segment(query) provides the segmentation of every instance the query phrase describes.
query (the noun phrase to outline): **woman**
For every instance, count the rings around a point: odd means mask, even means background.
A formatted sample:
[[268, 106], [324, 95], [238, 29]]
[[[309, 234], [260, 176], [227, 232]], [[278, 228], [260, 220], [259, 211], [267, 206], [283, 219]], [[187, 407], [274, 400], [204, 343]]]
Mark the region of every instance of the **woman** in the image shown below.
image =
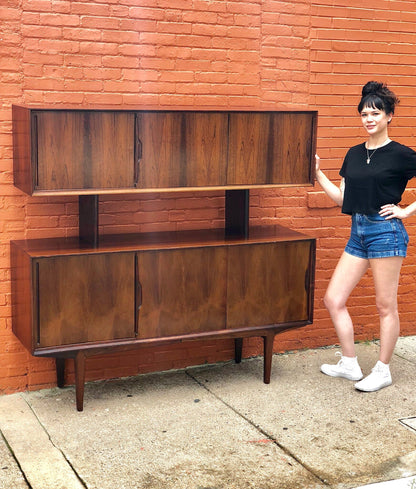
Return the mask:
[[399, 320], [397, 302], [397, 292], [401, 266], [407, 250], [408, 236], [401, 220], [416, 213], [416, 202], [403, 208], [398, 205], [409, 179], [416, 175], [416, 152], [388, 138], [388, 126], [392, 119], [395, 107], [400, 100], [383, 83], [369, 82], [362, 88], [362, 97], [358, 107], [363, 126], [368, 135], [367, 141], [351, 148], [346, 154], [340, 173], [342, 179], [339, 187], [333, 184], [320, 169], [320, 159], [316, 155], [316, 178], [326, 194], [342, 207], [342, 212], [352, 216], [351, 236], [333, 274], [324, 298], [324, 302], [334, 324], [341, 346], [341, 358], [336, 365], [323, 364], [320, 369], [326, 375], [358, 381], [364, 377], [355, 355], [353, 323], [346, 307], [347, 299], [368, 268], [372, 270], [376, 296], [376, 304], [380, 319], [380, 349], [379, 360], [368, 376], [355, 384], [356, 389], [369, 392], [378, 390], [392, 383], [389, 365], [399, 334]]

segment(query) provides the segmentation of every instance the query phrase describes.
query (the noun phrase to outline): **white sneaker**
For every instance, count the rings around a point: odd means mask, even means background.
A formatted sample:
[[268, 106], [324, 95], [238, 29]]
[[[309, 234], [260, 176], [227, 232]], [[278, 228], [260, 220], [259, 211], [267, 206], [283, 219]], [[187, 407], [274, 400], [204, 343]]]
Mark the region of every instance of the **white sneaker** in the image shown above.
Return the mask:
[[356, 357], [344, 357], [340, 352], [336, 352], [336, 356], [341, 356], [341, 358], [336, 365], [326, 364], [321, 365], [320, 371], [325, 374], [332, 377], [340, 377], [345, 378], [349, 380], [353, 380], [357, 381], [363, 378], [363, 374], [359, 365]]
[[359, 382], [354, 385], [357, 390], [368, 392], [373, 392], [388, 386], [392, 384], [392, 380], [390, 372], [389, 366], [382, 363], [383, 362], [378, 361], [371, 373], [366, 378]]

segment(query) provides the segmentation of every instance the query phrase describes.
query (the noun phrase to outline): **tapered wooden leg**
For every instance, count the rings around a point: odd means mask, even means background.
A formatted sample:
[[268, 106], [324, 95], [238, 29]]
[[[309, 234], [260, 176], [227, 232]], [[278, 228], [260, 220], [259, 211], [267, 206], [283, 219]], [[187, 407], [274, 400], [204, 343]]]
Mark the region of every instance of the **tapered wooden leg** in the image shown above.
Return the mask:
[[75, 368], [75, 375], [76, 397], [76, 405], [78, 411], [83, 411], [84, 392], [85, 376], [85, 363], [86, 357], [82, 352], [78, 352], [74, 360]]
[[237, 363], [241, 363], [242, 357], [243, 338], [235, 338], [235, 362]]
[[269, 384], [270, 382], [272, 362], [273, 353], [274, 333], [271, 333], [263, 337], [264, 343], [264, 383]]
[[56, 358], [56, 366], [57, 380], [57, 384], [59, 388], [63, 388], [65, 384], [65, 359], [63, 358]]

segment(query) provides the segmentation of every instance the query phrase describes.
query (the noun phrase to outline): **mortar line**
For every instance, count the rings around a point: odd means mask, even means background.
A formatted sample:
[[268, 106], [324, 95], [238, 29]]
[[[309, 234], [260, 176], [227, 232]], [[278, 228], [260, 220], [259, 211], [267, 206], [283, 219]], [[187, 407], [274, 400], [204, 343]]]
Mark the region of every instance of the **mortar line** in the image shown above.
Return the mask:
[[253, 422], [239, 411], [216, 394], [208, 388], [205, 384], [201, 382], [196, 378], [187, 370], [184, 372], [199, 385], [203, 388], [228, 408], [232, 410], [234, 413], [240, 417], [273, 443], [279, 448], [288, 456], [301, 466], [307, 471], [315, 478], [321, 483], [330, 488], [332, 487], [328, 482], [321, 478], [319, 474], [314, 470], [302, 461], [293, 453], [287, 448], [276, 440], [275, 438]]

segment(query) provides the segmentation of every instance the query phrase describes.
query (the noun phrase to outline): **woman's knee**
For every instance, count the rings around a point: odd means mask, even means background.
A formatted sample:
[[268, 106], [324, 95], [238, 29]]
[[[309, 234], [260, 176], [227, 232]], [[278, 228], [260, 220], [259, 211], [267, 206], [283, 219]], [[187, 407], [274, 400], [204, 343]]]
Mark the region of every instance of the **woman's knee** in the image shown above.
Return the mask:
[[345, 308], [345, 301], [340, 300], [340, 299], [339, 295], [333, 294], [329, 291], [327, 291], [325, 295], [323, 300], [324, 304], [328, 311], [333, 312], [335, 312]]
[[398, 316], [398, 309], [397, 300], [393, 300], [376, 299], [376, 306], [378, 313], [380, 317], [394, 316]]

